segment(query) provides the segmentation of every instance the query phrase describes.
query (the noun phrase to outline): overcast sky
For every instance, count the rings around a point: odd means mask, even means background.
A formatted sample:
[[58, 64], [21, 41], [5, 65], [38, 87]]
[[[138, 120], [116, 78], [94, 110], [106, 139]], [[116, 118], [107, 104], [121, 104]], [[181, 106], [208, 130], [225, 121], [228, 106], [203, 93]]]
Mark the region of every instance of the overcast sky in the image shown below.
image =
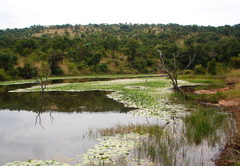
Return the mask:
[[60, 25], [69, 23], [73, 25], [78, 24], [86, 25], [90, 23], [95, 24], [106, 23], [110, 24], [119, 23], [143, 23], [153, 24], [163, 23], [161, 24], [176, 23], [182, 25], [192, 25], [194, 24], [208, 26], [208, 25], [213, 26], [232, 25], [240, 23], [240, 0], [182, 0], [117, 0], [64, 0], [66, 1], [58, 0], [0, 0], [0, 29], [13, 28], [22, 28], [29, 27], [32, 25], [54, 25], [58, 24]]

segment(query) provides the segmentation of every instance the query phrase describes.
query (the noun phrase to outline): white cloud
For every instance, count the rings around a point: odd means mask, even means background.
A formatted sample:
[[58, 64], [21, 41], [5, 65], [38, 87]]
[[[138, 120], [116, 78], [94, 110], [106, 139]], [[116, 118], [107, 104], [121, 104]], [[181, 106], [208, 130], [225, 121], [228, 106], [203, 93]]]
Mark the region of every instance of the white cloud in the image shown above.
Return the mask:
[[127, 22], [138, 23], [161, 23], [165, 24], [170, 23], [176, 23], [184, 25], [193, 24], [219, 26], [227, 24], [233, 25], [239, 23], [240, 7], [240, 1], [236, 0], [204, 0], [200, 1], [184, 0], [181, 1], [177, 0], [150, 0], [146, 1], [124, 0], [120, 1], [104, 0], [70, 0], [66, 1], [58, 0], [43, 0], [39, 1], [25, 0], [0, 0], [0, 29], [11, 28], [19, 28], [28, 27], [35, 24], [46, 25], [66, 24], [67, 23], [73, 24], [104, 23], [123, 23]]

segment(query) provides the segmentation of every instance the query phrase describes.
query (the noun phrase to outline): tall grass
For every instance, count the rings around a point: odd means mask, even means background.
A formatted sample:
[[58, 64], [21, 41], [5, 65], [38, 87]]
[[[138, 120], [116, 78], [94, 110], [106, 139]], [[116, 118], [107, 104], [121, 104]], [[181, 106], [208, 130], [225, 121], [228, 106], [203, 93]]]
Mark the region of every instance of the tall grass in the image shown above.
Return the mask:
[[185, 117], [183, 119], [186, 125], [183, 127], [183, 131], [187, 138], [189, 142], [193, 142], [197, 144], [200, 144], [204, 138], [208, 139], [209, 141], [213, 143], [218, 139], [217, 137], [217, 133], [216, 133], [221, 125], [224, 124], [225, 121], [227, 117], [227, 114], [219, 113], [213, 108], [208, 108], [201, 107], [196, 111]]
[[101, 128], [89, 128], [88, 137], [95, 138], [105, 136], [112, 136], [118, 134], [124, 135], [122, 134], [136, 133], [141, 135], [145, 134], [149, 134], [150, 138], [151, 137], [155, 136], [160, 137], [163, 135], [164, 131], [164, 127], [157, 124], [150, 125], [146, 124], [136, 124], [130, 123], [132, 124], [124, 125], [117, 124], [111, 127]]

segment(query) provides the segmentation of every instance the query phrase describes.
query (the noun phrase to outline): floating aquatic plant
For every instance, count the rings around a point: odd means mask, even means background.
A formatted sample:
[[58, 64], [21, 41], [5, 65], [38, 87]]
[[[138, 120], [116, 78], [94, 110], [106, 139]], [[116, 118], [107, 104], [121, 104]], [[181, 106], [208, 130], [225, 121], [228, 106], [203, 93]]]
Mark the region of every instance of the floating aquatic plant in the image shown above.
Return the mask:
[[131, 134], [126, 134], [122, 135], [118, 134], [116, 136], [112, 136], [102, 137], [101, 139], [97, 139], [101, 142], [100, 143], [95, 145], [92, 149], [89, 149], [87, 153], [78, 155], [81, 158], [83, 166], [84, 165], [92, 164], [96, 165], [100, 163], [102, 164], [105, 163], [109, 163], [113, 164], [114, 160], [115, 160], [120, 157], [128, 155], [134, 147], [139, 144], [139, 139], [143, 139], [148, 137], [148, 134], [141, 135], [136, 133], [129, 133]]
[[29, 160], [25, 161], [21, 161], [23, 162], [19, 161], [9, 162], [2, 166], [32, 166], [30, 165], [35, 166], [41, 166], [39, 165], [44, 166], [53, 165], [66, 166], [70, 166], [69, 164], [65, 163], [61, 163], [57, 161], [53, 160], [44, 160], [46, 161], [42, 160]]

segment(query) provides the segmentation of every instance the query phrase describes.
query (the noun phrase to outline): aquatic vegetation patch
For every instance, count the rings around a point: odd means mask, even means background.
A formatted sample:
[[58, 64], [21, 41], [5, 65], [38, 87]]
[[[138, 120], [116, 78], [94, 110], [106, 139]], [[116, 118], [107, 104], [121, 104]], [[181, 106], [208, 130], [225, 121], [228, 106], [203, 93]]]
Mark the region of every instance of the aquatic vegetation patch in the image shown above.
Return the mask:
[[[159, 119], [169, 119], [169, 117], [178, 115], [176, 114], [183, 111], [186, 109], [183, 105], [170, 103], [168, 101], [168, 95], [172, 92], [169, 89], [173, 86], [169, 82], [169, 80], [165, 78], [154, 78], [148, 79], [147, 84], [145, 78], [138, 78], [134, 79], [123, 79], [108, 81], [97, 81], [82, 83], [71, 83], [65, 84], [49, 85], [45, 91], [82, 91], [97, 90], [112, 91], [116, 91], [106, 96], [122, 103], [128, 107], [138, 108], [138, 110], [130, 112], [135, 116], [152, 117], [156, 117]], [[35, 87], [24, 89], [15, 90], [14, 92], [39, 91], [41, 90], [40, 86], [35, 86]], [[187, 82], [179, 81], [180, 84], [187, 84]], [[139, 87], [137, 88], [130, 88], [132, 87]]]
[[89, 149], [87, 153], [78, 155], [79, 159], [82, 161], [80, 165], [98, 165], [111, 164], [116, 165], [116, 161], [121, 157], [127, 156], [127, 155], [131, 153], [131, 150], [139, 144], [139, 140], [143, 139], [148, 137], [148, 134], [141, 135], [136, 133], [132, 133], [128, 134], [124, 134], [124, 135], [117, 134], [114, 136], [110, 136], [99, 138], [100, 143], [95, 145], [92, 149]]
[[[145, 77], [149, 76], [145, 74], [136, 74], [138, 75], [134, 74], [127, 74], [122, 75], [101, 75], [85, 76], [80, 76], [64, 77], [51, 77], [47, 79], [50, 80], [57, 80], [72, 79], [76, 79], [93, 78], [125, 78], [130, 77], [132, 78], [137, 77], [135, 78], [140, 77]], [[33, 83], [37, 83], [36, 80], [32, 79], [28, 79], [26, 80], [18, 80], [8, 81], [0, 82], [0, 85], [5, 85], [18, 84]], [[161, 75], [149, 75], [150, 78], [151, 77], [156, 76], [156, 77]], [[42, 79], [45, 80], [44, 76]]]
[[29, 160], [25, 161], [21, 161], [23, 162], [19, 161], [9, 162], [3, 165], [4, 166], [32, 166], [30, 165], [37, 166], [41, 166], [39, 165], [44, 166], [53, 165], [66, 166], [70, 166], [69, 164], [65, 163], [61, 163], [57, 161], [53, 160], [44, 160], [46, 161], [42, 160]]
[[89, 130], [87, 134], [86, 134], [88, 137], [95, 138], [106, 136], [111, 136], [119, 134], [121, 135], [135, 133], [141, 135], [147, 134], [150, 136], [156, 135], [160, 136], [164, 134], [164, 127], [158, 124], [151, 124], [153, 125], [145, 124], [135, 124], [131, 123], [126, 125], [121, 124], [117, 124], [111, 127], [101, 128], [89, 128]]

